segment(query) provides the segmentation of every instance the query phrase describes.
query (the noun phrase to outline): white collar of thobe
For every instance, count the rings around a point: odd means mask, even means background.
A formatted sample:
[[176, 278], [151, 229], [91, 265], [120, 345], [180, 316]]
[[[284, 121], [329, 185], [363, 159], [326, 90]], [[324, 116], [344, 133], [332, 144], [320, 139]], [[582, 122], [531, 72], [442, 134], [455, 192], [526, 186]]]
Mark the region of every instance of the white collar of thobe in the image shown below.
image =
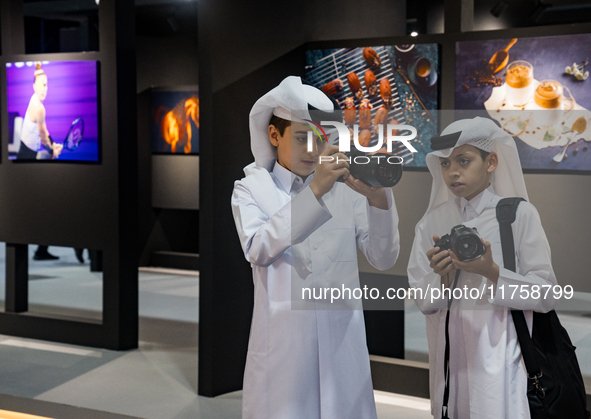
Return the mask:
[[470, 200], [464, 198], [460, 198], [460, 205], [462, 214], [464, 213], [466, 205], [470, 205], [474, 209], [478, 215], [481, 215], [484, 209], [492, 200], [495, 194], [492, 184], [484, 190], [479, 194]]
[[[303, 181], [301, 177], [295, 174], [284, 167], [276, 160], [273, 170], [273, 174], [279, 181], [284, 190], [288, 193], [291, 193], [292, 188], [294, 183], [298, 178]], [[312, 180], [313, 174], [306, 179], [306, 181]]]

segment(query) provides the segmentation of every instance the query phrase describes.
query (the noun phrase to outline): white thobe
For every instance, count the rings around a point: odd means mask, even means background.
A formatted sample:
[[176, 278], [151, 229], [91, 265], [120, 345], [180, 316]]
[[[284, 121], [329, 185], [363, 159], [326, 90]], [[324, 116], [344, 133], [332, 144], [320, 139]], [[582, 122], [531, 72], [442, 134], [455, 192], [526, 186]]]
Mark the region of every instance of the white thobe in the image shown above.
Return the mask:
[[[362, 310], [324, 310], [312, 309], [327, 306], [315, 301], [307, 301], [303, 311], [292, 308], [292, 290], [304, 284], [311, 287], [342, 283], [359, 285], [356, 244], [377, 269], [388, 269], [395, 263], [399, 250], [398, 217], [391, 189], [386, 188], [389, 210], [383, 210], [369, 206], [367, 199], [342, 183], [336, 183], [331, 191], [318, 200], [310, 189], [311, 175], [304, 181], [276, 163], [271, 176], [272, 182], [261, 186], [241, 180], [236, 182], [232, 198], [232, 207], [237, 229], [246, 259], [253, 266], [254, 306], [243, 386], [243, 419], [375, 419], [376, 415]], [[256, 199], [262, 193], [279, 195], [280, 209], [268, 215]], [[259, 187], [275, 190], [251, 191]], [[293, 299], [295, 305], [299, 297], [296, 293]]]
[[[515, 242], [517, 273], [504, 269], [498, 222], [496, 218], [496, 206], [501, 198], [490, 187], [468, 202], [464, 197], [448, 201], [431, 211], [417, 227], [408, 269], [410, 286], [425, 290], [429, 287], [441, 287], [441, 277], [430, 268], [426, 252], [433, 247], [432, 235], [442, 236], [451, 231], [453, 225], [441, 226], [443, 218], [476, 228], [481, 236], [491, 243], [493, 260], [500, 268], [497, 286], [483, 276], [462, 271], [458, 280], [457, 288], [487, 288], [482, 298], [454, 300], [450, 313], [449, 328], [450, 350], [450, 396], [448, 408], [449, 417], [455, 419], [524, 419], [530, 417], [527, 396], [527, 377], [510, 309], [523, 310], [531, 333], [532, 311], [546, 312], [551, 310], [557, 302], [550, 291], [547, 298], [518, 298], [519, 291], [512, 300], [512, 285], [524, 286], [531, 292], [534, 285], [553, 285], [557, 283], [551, 264], [550, 248], [535, 207], [527, 202], [520, 202], [512, 228]], [[415, 300], [420, 308], [427, 316], [427, 335], [429, 344], [432, 415], [440, 419], [444, 389], [445, 322], [448, 300], [443, 298], [433, 302], [425, 298]], [[502, 286], [505, 290], [504, 300], [500, 291]], [[490, 285], [496, 291], [491, 296]]]

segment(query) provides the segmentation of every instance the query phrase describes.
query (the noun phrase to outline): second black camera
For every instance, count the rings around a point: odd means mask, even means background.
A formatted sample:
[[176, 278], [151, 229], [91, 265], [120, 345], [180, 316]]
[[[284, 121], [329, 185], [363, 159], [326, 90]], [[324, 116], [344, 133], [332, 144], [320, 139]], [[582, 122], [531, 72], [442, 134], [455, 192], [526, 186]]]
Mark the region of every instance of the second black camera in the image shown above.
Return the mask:
[[476, 259], [482, 256], [485, 252], [485, 248], [476, 228], [472, 228], [462, 225], [458, 225], [453, 227], [450, 234], [447, 234], [440, 238], [441, 239], [434, 244], [434, 247], [439, 247], [441, 251], [446, 250], [452, 250], [457, 256], [460, 261], [468, 261]]

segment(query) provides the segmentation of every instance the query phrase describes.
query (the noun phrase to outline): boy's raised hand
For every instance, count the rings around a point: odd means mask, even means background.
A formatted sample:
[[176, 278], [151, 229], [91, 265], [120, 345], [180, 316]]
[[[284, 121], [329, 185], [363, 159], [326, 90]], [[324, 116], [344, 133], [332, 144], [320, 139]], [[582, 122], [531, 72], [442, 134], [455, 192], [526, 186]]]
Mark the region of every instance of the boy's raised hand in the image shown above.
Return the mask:
[[345, 182], [350, 188], [359, 193], [367, 197], [370, 205], [384, 210], [388, 210], [388, 203], [385, 191], [383, 187], [379, 187], [371, 186], [366, 184], [360, 180], [356, 179], [351, 175], [346, 178]]
[[479, 258], [466, 262], [460, 261], [452, 250], [450, 252], [453, 263], [456, 269], [461, 269], [467, 272], [475, 273], [483, 276], [490, 280], [496, 284], [499, 277], [499, 266], [494, 261], [492, 255], [491, 245], [488, 241], [481, 239], [485, 247], [485, 253]]
[[[345, 180], [349, 175], [349, 165], [347, 156], [343, 153], [338, 151], [340, 149], [335, 145], [329, 145], [320, 156], [319, 159], [312, 182], [310, 184], [310, 188], [318, 200], [325, 194], [331, 190], [335, 183], [342, 175]], [[327, 156], [333, 157], [329, 160]]]
[[[449, 277], [454, 278], [456, 269], [452, 261], [451, 255], [453, 252], [447, 250], [441, 251], [440, 247], [435, 247], [425, 252], [428, 258], [430, 263], [430, 267], [433, 269], [434, 273], [444, 277], [451, 273]], [[434, 234], [433, 239], [434, 243], [440, 240], [440, 237]], [[447, 284], [448, 286], [451, 284]]]

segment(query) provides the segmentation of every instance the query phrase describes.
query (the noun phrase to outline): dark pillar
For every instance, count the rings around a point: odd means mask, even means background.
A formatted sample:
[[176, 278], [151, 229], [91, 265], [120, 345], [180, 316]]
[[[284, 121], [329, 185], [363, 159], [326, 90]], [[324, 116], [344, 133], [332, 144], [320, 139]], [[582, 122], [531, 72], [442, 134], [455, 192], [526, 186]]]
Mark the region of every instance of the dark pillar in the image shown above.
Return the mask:
[[6, 276], [5, 311], [12, 313], [28, 312], [28, 245], [6, 243]]

